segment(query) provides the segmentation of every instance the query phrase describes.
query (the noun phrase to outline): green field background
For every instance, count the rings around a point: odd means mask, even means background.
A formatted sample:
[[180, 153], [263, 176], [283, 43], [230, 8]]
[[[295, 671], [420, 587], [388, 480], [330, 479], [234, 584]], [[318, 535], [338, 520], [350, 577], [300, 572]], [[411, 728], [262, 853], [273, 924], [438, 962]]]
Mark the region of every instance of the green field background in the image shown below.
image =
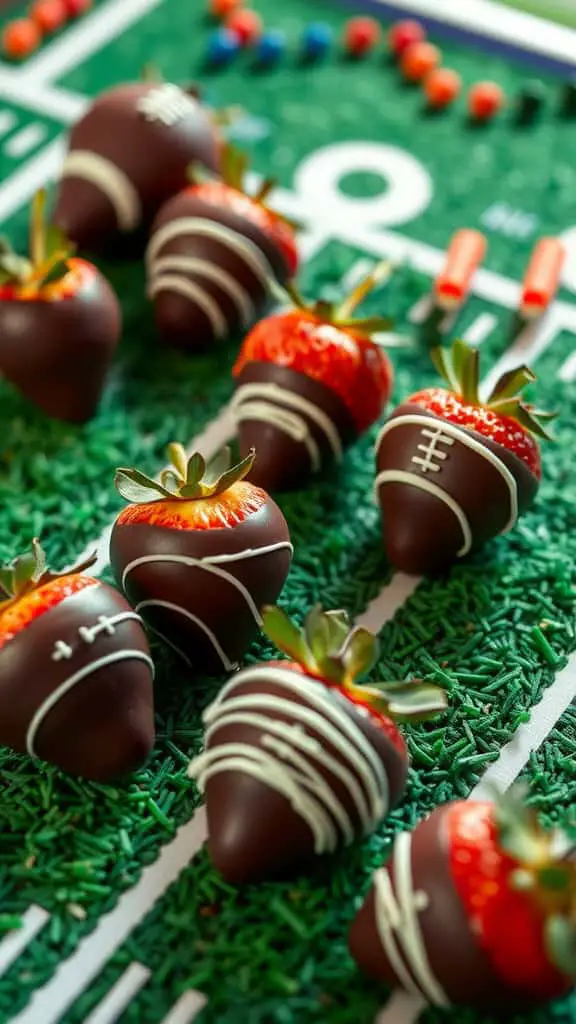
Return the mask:
[[[382, 655], [373, 678], [424, 676], [448, 688], [451, 709], [436, 723], [407, 730], [412, 762], [407, 797], [373, 837], [295, 881], [236, 889], [222, 882], [202, 852], [63, 1019], [65, 1024], [80, 1024], [134, 959], [151, 968], [152, 978], [121, 1018], [122, 1024], [156, 1024], [186, 988], [199, 988], [209, 999], [200, 1024], [370, 1024], [389, 994], [361, 977], [346, 952], [347, 928], [396, 831], [412, 826], [439, 802], [467, 796], [576, 649], [576, 383], [560, 383], [558, 371], [574, 349], [575, 336], [564, 332], [538, 361], [538, 404], [558, 409], [557, 444], [546, 446], [542, 487], [536, 505], [515, 530], [439, 579], [426, 581], [381, 633]], [[133, 28], [58, 83], [89, 96], [118, 81], [137, 76], [143, 64], [153, 59], [169, 79], [202, 79], [209, 102], [220, 107], [238, 103], [249, 113], [232, 134], [250, 150], [255, 169], [292, 190], [299, 165], [312, 151], [335, 142], [366, 140], [392, 145], [416, 154], [434, 180], [431, 206], [398, 232], [443, 250], [454, 230], [463, 225], [485, 229], [489, 244], [487, 267], [518, 280], [538, 235], [562, 231], [576, 222], [576, 129], [558, 114], [560, 85], [545, 78], [546, 106], [541, 118], [530, 129], [516, 126], [513, 108], [528, 72], [480, 51], [442, 44], [445, 63], [460, 70], [466, 85], [490, 76], [502, 84], [510, 101], [500, 120], [482, 129], [469, 125], [463, 100], [440, 117], [427, 115], [419, 90], [406, 86], [382, 52], [352, 63], [335, 48], [323, 65], [302, 67], [298, 47], [303, 27], [312, 20], [326, 20], [340, 37], [347, 13], [319, 0], [258, 0], [267, 24], [285, 29], [289, 49], [279, 67], [264, 74], [246, 54], [222, 73], [207, 73], [203, 59], [210, 29], [201, 3], [166, 0]], [[7, 752], [0, 753], [0, 929], [35, 902], [51, 912], [50, 924], [0, 981], [0, 1024], [6, 1024], [138, 877], [199, 804], [199, 794], [186, 778], [186, 764], [202, 745], [201, 712], [224, 680], [192, 679], [160, 644], [155, 644], [158, 741], [149, 765], [125, 782], [112, 786], [89, 785]], [[159, 344], [145, 292], [142, 264], [103, 264], [121, 298], [126, 329], [100, 410], [93, 422], [80, 429], [45, 421], [5, 383], [0, 383], [0, 556], [8, 560], [40, 533], [54, 565], [67, 563], [105, 528], [123, 505], [112, 485], [116, 466], [136, 464], [147, 473], [159, 469], [169, 440], [190, 441], [233, 394], [230, 372], [240, 338], [198, 359], [171, 352]], [[372, 501], [374, 428], [349, 451], [340, 468], [315, 481], [307, 491], [279, 497], [295, 544], [295, 562], [281, 602], [298, 620], [316, 600], [358, 616], [393, 575], [382, 551], [378, 510]], [[530, 799], [548, 821], [570, 824], [576, 802], [576, 712], [569, 711], [523, 773], [531, 784]], [[396, 373], [394, 403], [437, 379], [422, 339], [408, 319], [409, 308], [430, 289], [430, 281], [407, 265], [365, 307], [367, 313], [390, 314], [413, 344], [392, 354]], [[335, 295], [346, 272], [369, 252], [335, 236], [304, 267], [300, 285], [310, 295]], [[460, 334], [483, 312], [494, 313], [498, 325], [481, 350], [485, 371], [504, 352], [513, 334], [514, 316], [474, 296], [451, 331]], [[482, 216], [495, 201], [536, 216], [534, 231], [523, 239], [485, 228]], [[512, 1019], [507, 1024], [575, 1024], [575, 995], [551, 1009]], [[488, 1024], [488, 1017], [428, 1010], [421, 1024]], [[364, 196], [383, 187], [383, 182], [363, 174], [341, 186]], [[27, 213], [20, 210], [5, 227], [23, 245]], [[258, 640], [249, 651], [249, 662], [272, 655], [269, 645]]]

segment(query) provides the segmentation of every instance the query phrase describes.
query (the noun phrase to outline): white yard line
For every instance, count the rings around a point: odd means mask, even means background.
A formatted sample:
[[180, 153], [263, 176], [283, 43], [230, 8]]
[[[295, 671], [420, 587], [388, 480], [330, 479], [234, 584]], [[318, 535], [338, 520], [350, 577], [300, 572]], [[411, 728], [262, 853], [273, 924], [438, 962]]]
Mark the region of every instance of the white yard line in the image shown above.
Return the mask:
[[22, 168], [16, 171], [6, 179], [0, 187], [0, 223], [4, 222], [17, 210], [28, 202], [35, 192], [57, 176], [61, 167], [65, 150], [65, 141], [63, 136], [57, 138], [26, 163]]
[[60, 36], [41, 50], [36, 57], [29, 59], [22, 68], [15, 71], [14, 78], [21, 82], [29, 83], [36, 86], [45, 84], [61, 78], [118, 37], [132, 25], [160, 4], [163, 0], [108, 0], [108, 2], [98, 7], [91, 13], [85, 16]]
[[114, 909], [100, 918], [93, 932], [86, 937], [66, 960], [61, 962], [52, 978], [43, 986], [35, 991], [26, 1008], [12, 1020], [12, 1024], [56, 1024], [82, 993], [98, 975], [109, 960], [194, 857], [206, 839], [206, 821], [204, 809], [200, 808], [189, 822], [179, 829], [174, 839], [163, 847], [156, 861], [144, 869], [138, 883], [121, 895]]
[[107, 994], [85, 1020], [83, 1024], [115, 1024], [132, 1000], [148, 981], [151, 976], [151, 970], [138, 963], [131, 963]]
[[40, 906], [32, 905], [22, 917], [21, 927], [8, 933], [0, 942], [0, 979], [49, 921], [50, 914]]
[[37, 148], [45, 139], [48, 132], [47, 126], [40, 122], [34, 122], [22, 128], [8, 139], [3, 148], [4, 154], [11, 159], [19, 159], [29, 154], [32, 150]]
[[38, 85], [27, 80], [21, 80], [16, 77], [13, 69], [7, 69], [0, 67], [0, 97], [5, 100], [29, 110], [35, 114], [47, 116], [52, 119], [65, 124], [74, 123], [84, 113], [91, 101], [89, 98], [62, 88], [45, 84]]
[[495, 328], [498, 322], [497, 317], [492, 313], [485, 311], [478, 316], [470, 326], [466, 332], [466, 339], [469, 344], [473, 346], [478, 347], [486, 340]]
[[393, 618], [397, 612], [413, 594], [421, 582], [421, 578], [398, 572], [373, 600], [356, 620], [357, 624], [375, 633], [379, 632], [385, 624]]
[[200, 992], [193, 990], [189, 990], [182, 995], [160, 1024], [190, 1024], [196, 1018], [207, 1002], [206, 997]]

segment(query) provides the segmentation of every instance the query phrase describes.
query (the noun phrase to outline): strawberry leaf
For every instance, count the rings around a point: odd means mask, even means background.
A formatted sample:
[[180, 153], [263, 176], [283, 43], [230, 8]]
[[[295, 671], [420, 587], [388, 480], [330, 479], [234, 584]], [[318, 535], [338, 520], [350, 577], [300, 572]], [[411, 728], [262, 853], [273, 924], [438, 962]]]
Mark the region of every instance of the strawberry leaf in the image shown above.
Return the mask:
[[307, 645], [303, 634], [282, 609], [276, 606], [267, 606], [262, 610], [263, 630], [266, 635], [279, 650], [304, 667], [310, 669], [315, 668], [312, 655]]
[[212, 458], [208, 465], [207, 469], [204, 475], [204, 481], [207, 486], [216, 485], [221, 479], [224, 474], [227, 473], [231, 465], [231, 450], [229, 446], [226, 446]]
[[160, 483], [165, 489], [176, 496], [179, 494], [182, 481], [175, 471], [171, 469], [164, 469], [160, 475]]
[[349, 635], [341, 651], [341, 656], [345, 669], [347, 678], [354, 679], [367, 673], [374, 667], [379, 655], [379, 641], [371, 632], [362, 627], [356, 627]]
[[211, 485], [213, 494], [220, 494], [225, 492], [229, 487], [245, 478], [252, 468], [255, 458], [255, 451], [253, 448], [246, 457], [242, 461], [225, 472], [215, 484]]
[[0, 569], [0, 589], [7, 597], [11, 598], [14, 594], [14, 576], [12, 567], [4, 567]]
[[444, 691], [438, 687], [419, 680], [387, 682], [372, 684], [364, 689], [376, 696], [376, 705], [387, 714], [397, 721], [417, 722], [425, 721], [443, 712], [447, 706], [447, 699]]
[[119, 468], [115, 476], [115, 486], [121, 496], [132, 503], [146, 503], [164, 498], [170, 498], [175, 497], [163, 485], [135, 469]]
[[506, 792], [498, 795], [495, 801], [495, 822], [498, 834], [498, 839], [501, 849], [521, 864], [539, 866], [545, 861], [548, 850], [547, 836], [539, 823], [536, 812], [526, 805], [527, 788], [524, 783], [519, 783]]
[[342, 647], [349, 635], [351, 627], [349, 615], [345, 610], [332, 610], [323, 613], [328, 629], [330, 650], [333, 652], [340, 652]]
[[174, 468], [180, 480], [186, 480], [187, 478], [188, 457], [182, 444], [176, 443], [171, 443], [168, 447], [168, 456], [171, 464]]
[[39, 290], [47, 285], [55, 283], [60, 280], [68, 274], [70, 270], [67, 256], [56, 260], [46, 270], [37, 282], [37, 286]]
[[489, 397], [488, 404], [492, 404], [494, 400], [501, 400], [518, 396], [523, 389], [529, 384], [534, 382], [538, 379], [531, 369], [526, 366], [520, 366], [505, 373], [500, 377]]
[[322, 606], [318, 604], [313, 607], [307, 615], [304, 624], [304, 630], [306, 642], [316, 662], [319, 664], [325, 659], [330, 652], [331, 648], [330, 640], [331, 636], [330, 627], [324, 616]]
[[59, 253], [66, 253], [70, 254], [74, 251], [75, 247], [57, 226], [52, 224], [47, 227], [45, 240], [46, 254], [46, 258], [49, 262]]
[[187, 488], [198, 488], [204, 477], [206, 469], [206, 463], [204, 457], [198, 452], [192, 455], [188, 460], [185, 467], [184, 475]]
[[544, 938], [546, 949], [554, 966], [569, 978], [576, 978], [576, 921], [570, 919], [559, 914], [549, 916], [545, 923]]

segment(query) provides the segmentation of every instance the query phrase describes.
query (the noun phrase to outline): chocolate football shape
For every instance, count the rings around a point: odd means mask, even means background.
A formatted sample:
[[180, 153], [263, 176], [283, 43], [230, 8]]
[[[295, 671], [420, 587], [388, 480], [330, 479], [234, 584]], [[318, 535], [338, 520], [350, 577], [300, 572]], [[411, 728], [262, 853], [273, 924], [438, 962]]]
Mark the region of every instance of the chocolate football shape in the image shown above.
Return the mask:
[[[228, 146], [223, 150], [221, 182], [199, 176], [197, 181], [165, 203], [155, 219], [147, 252], [148, 293], [153, 302], [160, 336], [168, 343], [192, 351], [202, 351], [242, 329], [246, 329], [266, 311], [275, 284], [284, 284], [298, 266], [292, 227], [264, 204], [273, 183], [267, 182], [253, 199], [244, 190], [245, 156]], [[198, 171], [192, 167], [192, 176]]]
[[24, 259], [5, 249], [0, 256], [0, 371], [24, 396], [49, 416], [73, 423], [84, 423], [95, 414], [121, 331], [121, 311], [115, 292], [95, 266], [72, 256], [68, 241], [53, 229], [45, 230], [42, 222], [43, 194], [39, 192], [33, 207], [33, 236], [38, 244], [32, 260]]
[[194, 97], [171, 82], [143, 82], [120, 85], [101, 94], [72, 130], [58, 191], [53, 222], [84, 251], [101, 250], [118, 235], [129, 235], [150, 224], [161, 204], [186, 184], [188, 167], [193, 160], [217, 171], [219, 163], [219, 141], [216, 127], [207, 109]]
[[[477, 354], [474, 354], [468, 393], [463, 397], [455, 380], [452, 391], [428, 389], [407, 400], [395, 410], [384, 425], [376, 442], [376, 493], [382, 510], [384, 546], [391, 565], [407, 573], [433, 573], [444, 569], [499, 534], [507, 533], [532, 503], [539, 487], [539, 463], [534, 462], [537, 448], [530, 434], [546, 435], [537, 420], [551, 417], [523, 406], [513, 392], [535, 377], [524, 367], [505, 376], [485, 404], [477, 398]], [[528, 451], [537, 472], [513, 449], [518, 443]], [[456, 342], [455, 351], [466, 362], [470, 350]]]
[[390, 328], [390, 321], [379, 318], [355, 319], [352, 315], [357, 304], [390, 273], [387, 263], [379, 265], [357, 289], [338, 306], [320, 302], [308, 307], [292, 284], [287, 287], [295, 308], [271, 316], [257, 324], [245, 339], [233, 370], [236, 387], [233, 403], [240, 451], [243, 456], [254, 445], [259, 456], [250, 477], [253, 482], [273, 492], [304, 487], [314, 475], [341, 459], [345, 449], [380, 418], [390, 393], [393, 373], [391, 364], [382, 347], [373, 340], [372, 334]]
[[163, 473], [158, 483], [133, 470], [118, 470], [116, 484], [122, 496], [135, 503], [123, 510], [115, 523], [111, 539], [111, 562], [118, 582], [147, 624], [185, 659], [197, 673], [215, 674], [233, 669], [245, 653], [261, 622], [261, 607], [279, 596], [288, 574], [292, 555], [288, 526], [279, 508], [267, 494], [243, 479], [252, 465], [254, 453], [236, 467], [230, 467], [230, 453], [227, 448], [208, 467], [199, 452], [188, 459], [181, 445], [171, 445], [170, 450], [173, 467]]
[[405, 715], [426, 716], [445, 707], [442, 692], [434, 688], [400, 683], [375, 690], [352, 685], [353, 676], [369, 669], [378, 654], [377, 639], [363, 629], [351, 630], [346, 612], [324, 612], [316, 607], [307, 618], [305, 636], [300, 634], [279, 608], [267, 608], [264, 614], [264, 629], [284, 650], [298, 656], [299, 662], [269, 662], [248, 668], [233, 677], [204, 715], [206, 740], [205, 752], [191, 763], [189, 773], [205, 791], [208, 822], [208, 849], [215, 866], [228, 881], [238, 884], [298, 873], [318, 855], [327, 854], [371, 832], [401, 798], [406, 782], [408, 763], [406, 747], [392, 720], [385, 714], [394, 708]]
[[63, 575], [47, 573], [42, 549], [34, 541], [33, 554], [16, 560], [13, 566], [0, 570], [0, 588], [6, 600], [0, 604], [0, 744], [49, 762], [69, 774], [103, 782], [133, 771], [143, 763], [154, 745], [153, 686], [153, 665], [141, 619], [115, 589], [82, 573], [94, 559]]
[[573, 916], [576, 867], [570, 841], [558, 833], [545, 833], [534, 821], [531, 811], [522, 816], [513, 790], [498, 809], [488, 802], [458, 802], [438, 808], [411, 833], [398, 834], [388, 863], [376, 872], [371, 889], [352, 926], [349, 941], [351, 954], [365, 973], [389, 986], [398, 986], [438, 1007], [465, 1006], [502, 1015], [509, 1021], [514, 1011], [530, 1010], [568, 992], [576, 979], [576, 927]]

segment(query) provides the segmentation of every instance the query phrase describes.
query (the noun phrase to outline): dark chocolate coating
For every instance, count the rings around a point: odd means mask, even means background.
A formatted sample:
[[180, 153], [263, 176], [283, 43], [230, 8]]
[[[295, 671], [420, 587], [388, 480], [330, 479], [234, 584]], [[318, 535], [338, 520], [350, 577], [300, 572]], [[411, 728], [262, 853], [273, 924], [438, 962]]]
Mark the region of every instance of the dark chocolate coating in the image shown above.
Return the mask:
[[[240, 451], [244, 458], [253, 446], [259, 452], [249, 477], [252, 482], [271, 492], [303, 488], [314, 474], [309, 452], [304, 443], [296, 440], [286, 432], [267, 420], [244, 419], [239, 421], [237, 429]], [[268, 362], [254, 362], [247, 363], [236, 379], [236, 388], [252, 383], [274, 384], [287, 391], [302, 397], [314, 405], [333, 422], [344, 448], [356, 440], [357, 432], [347, 408], [335, 392], [312, 378], [290, 369]], [[266, 396], [265, 401], [296, 414], [304, 420], [319, 450], [322, 468], [334, 462], [334, 452], [323, 429], [304, 411], [281, 401], [281, 396], [275, 397]]]
[[[219, 270], [226, 272], [244, 292], [253, 310], [251, 319], [243, 322], [240, 308], [228, 289], [198, 269], [172, 270], [167, 272], [192, 283], [216, 303], [226, 322], [228, 335], [232, 335], [261, 317], [269, 306], [270, 292], [247, 258], [224, 241], [196, 231], [189, 231], [166, 242], [148, 263], [149, 288], [153, 282], [153, 274], [158, 261], [169, 256], [191, 257], [211, 265], [217, 274]], [[151, 241], [162, 226], [182, 218], [196, 218], [222, 225], [248, 241], [261, 253], [277, 281], [283, 285], [289, 276], [289, 267], [283, 254], [270, 237], [258, 225], [227, 208], [221, 208], [200, 198], [190, 189], [168, 200], [159, 211], [151, 230]], [[217, 339], [212, 321], [200, 302], [168, 287], [159, 291], [153, 297], [157, 324], [161, 336], [167, 343], [192, 351], [202, 351], [210, 348]]]
[[[69, 151], [80, 150], [98, 154], [114, 164], [129, 178], [139, 196], [142, 208], [142, 224], [149, 225], [162, 203], [186, 185], [188, 165], [196, 161], [214, 171], [219, 168], [220, 152], [217, 132], [206, 109], [199, 104], [190, 107], [188, 112], [174, 124], [166, 124], [159, 120], [151, 121], [138, 110], [137, 102], [159, 88], [157, 83], [139, 82], [120, 85], [101, 94], [72, 130], [69, 142]], [[119, 231], [116, 213], [108, 197], [95, 184], [80, 177], [71, 175], [62, 178], [59, 185], [53, 220], [82, 250], [99, 252]]]
[[[129, 572], [124, 589], [133, 606], [149, 600], [169, 602], [198, 619], [214, 634], [232, 665], [242, 658], [258, 629], [258, 624], [243, 594], [230, 582], [201, 567], [168, 561], [146, 563]], [[151, 555], [182, 556], [201, 560], [216, 555], [229, 554], [289, 541], [288, 526], [278, 506], [269, 497], [265, 504], [239, 525], [213, 529], [174, 529], [142, 523], [114, 525], [111, 540], [111, 563], [120, 586], [124, 569], [134, 560]], [[218, 674], [232, 666], [225, 664], [204, 630], [183, 613], [164, 607], [152, 606], [143, 608], [141, 613], [149, 625], [186, 657], [197, 674]], [[274, 551], [237, 561], [225, 562], [218, 566], [240, 581], [250, 593], [257, 608], [274, 603], [282, 590], [290, 567], [291, 553], [288, 546]]]
[[[114, 624], [112, 635], [102, 629], [90, 644], [78, 633], [81, 627], [95, 628], [100, 616], [111, 617], [132, 610], [122, 595], [104, 583], [98, 582], [66, 598], [34, 620], [0, 649], [0, 743], [25, 754], [27, 732], [36, 712], [48, 697], [72, 675], [107, 655], [125, 650], [137, 651], [149, 656], [148, 642], [142, 624], [133, 618]], [[47, 713], [37, 732], [34, 751], [37, 756], [59, 767], [68, 774], [98, 781], [105, 781], [135, 770], [145, 761], [153, 746], [155, 733], [151, 666], [144, 660], [128, 657], [96, 669], [75, 684]], [[52, 656], [58, 639], [72, 648], [72, 656], [54, 660]]]
[[49, 416], [73, 423], [84, 423], [95, 414], [121, 331], [121, 312], [117, 297], [107, 280], [94, 267], [73, 296], [52, 301], [28, 299], [0, 301], [0, 371], [23, 395]]
[[[439, 472], [425, 471], [421, 465], [413, 461], [415, 457], [426, 457], [418, 445], [430, 445], [430, 439], [423, 436], [421, 425], [404, 424], [384, 435], [376, 453], [377, 473], [386, 470], [407, 471], [440, 487], [459, 504], [470, 525], [473, 540], [472, 551], [505, 529], [510, 513], [510, 497], [507, 485], [496, 468], [482, 456], [457, 441], [451, 447], [441, 443], [438, 447], [448, 457], [438, 462]], [[405, 482], [385, 481], [379, 485], [379, 497], [383, 518], [384, 545], [388, 559], [394, 567], [408, 573], [433, 573], [446, 568], [455, 561], [463, 543], [463, 533], [454, 512], [439, 498]], [[521, 515], [532, 503], [538, 488], [538, 481], [522, 460], [503, 446], [476, 432], [457, 425], [460, 430], [472, 437], [500, 459], [515, 477], [518, 490], [518, 510]], [[430, 421], [432, 428], [440, 426], [446, 421], [414, 404], [406, 403], [397, 408], [388, 422], [400, 416], [410, 414], [422, 416]]]
[[[413, 831], [411, 858], [413, 889], [425, 892], [429, 898], [428, 908], [418, 911], [418, 920], [431, 971], [452, 1005], [466, 1006], [493, 1013], [509, 1013], [532, 1009], [536, 1003], [534, 995], [509, 984], [496, 973], [486, 952], [476, 940], [452, 880], [448, 855], [448, 838], [446, 826], [446, 807], [439, 807]], [[349, 939], [350, 953], [366, 974], [389, 985], [398, 986], [400, 982], [384, 950], [377, 931], [375, 889], [373, 885], [352, 926]], [[386, 868], [397, 894], [393, 865], [389, 864]], [[405, 966], [409, 962], [402, 956]]]
[[[313, 836], [308, 825], [283, 794], [250, 775], [237, 770], [214, 774], [206, 783], [206, 806], [208, 822], [208, 849], [214, 865], [228, 881], [238, 884], [296, 875], [315, 859]], [[333, 691], [334, 696], [366, 737], [382, 762], [389, 782], [390, 810], [396, 805], [406, 787], [407, 763], [382, 729], [350, 702]], [[243, 743], [260, 746], [265, 730], [249, 724], [236, 724], [220, 727], [207, 745], [207, 749], [226, 743]], [[233, 698], [250, 693], [274, 695], [301, 705], [308, 703], [302, 694], [289, 692], [263, 675], [253, 681], [242, 683], [232, 691]], [[360, 837], [362, 833], [362, 824], [348, 789], [337, 776], [319, 762], [313, 761], [315, 767], [345, 807]], [[289, 726], [296, 724], [318, 741], [326, 752], [343, 764], [342, 754], [312, 727], [292, 718], [286, 711], [273, 711], [267, 708], [263, 713], [268, 718], [284, 722]], [[285, 739], [289, 743], [288, 730]]]

